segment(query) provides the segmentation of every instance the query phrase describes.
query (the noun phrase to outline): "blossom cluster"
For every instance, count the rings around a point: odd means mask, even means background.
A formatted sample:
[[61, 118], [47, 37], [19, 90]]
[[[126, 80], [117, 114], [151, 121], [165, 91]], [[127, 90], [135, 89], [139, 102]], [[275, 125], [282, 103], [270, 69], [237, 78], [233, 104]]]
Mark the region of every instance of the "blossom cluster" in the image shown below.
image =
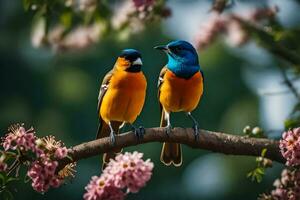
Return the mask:
[[31, 40], [33, 46], [37, 48], [44, 46], [50, 46], [55, 52], [83, 50], [97, 43], [103, 36], [107, 34], [107, 31], [114, 31], [118, 33], [117, 36], [121, 39], [126, 38], [132, 34], [140, 32], [145, 29], [145, 21], [154, 21], [163, 18], [169, 17], [171, 13], [170, 9], [166, 7], [163, 1], [147, 0], [126, 0], [111, 4], [107, 9], [110, 9], [112, 14], [107, 17], [107, 19], [91, 19], [95, 17], [101, 4], [95, 0], [66, 0], [64, 6], [69, 10], [73, 11], [75, 15], [83, 15], [81, 16], [89, 15], [90, 17], [89, 23], [86, 22], [86, 17], [83, 18], [85, 22], [81, 24], [72, 26], [72, 24], [67, 25], [60, 22], [51, 24], [51, 26], [47, 26], [47, 22], [46, 17], [40, 17], [37, 21], [36, 19], [32, 29]]
[[112, 16], [111, 23], [114, 30], [119, 31], [121, 30], [126, 36], [132, 34], [140, 32], [145, 29], [145, 21], [154, 21], [163, 18], [170, 17], [171, 13], [170, 9], [164, 6], [157, 3], [159, 1], [149, 0], [125, 0], [117, 6], [114, 10], [114, 15]]
[[36, 150], [35, 143], [36, 138], [35, 133], [33, 128], [28, 129], [30, 130], [25, 130], [25, 128], [21, 126], [17, 125], [14, 125], [9, 128], [9, 132], [10, 131], [3, 139], [3, 147], [5, 151], [10, 150], [14, 150], [19, 149], [23, 151], [28, 151], [30, 150], [34, 152]]
[[[86, 187], [86, 192], [84, 195], [84, 200], [98, 200], [102, 199], [111, 200], [122, 200], [129, 193], [134, 193], [138, 192], [141, 188], [145, 186], [146, 182], [150, 180], [152, 174], [153, 164], [149, 159], [145, 161], [142, 158], [144, 154], [136, 152], [130, 153], [126, 152], [125, 154], [120, 154], [113, 160], [112, 158], [100, 177], [93, 176], [90, 182]], [[126, 193], [122, 192], [126, 190]]]
[[[14, 155], [15, 162], [11, 165], [13, 166], [17, 163], [16, 167], [22, 164], [30, 165], [27, 174], [27, 175], [32, 181], [32, 185], [33, 189], [39, 192], [45, 192], [51, 187], [59, 187], [63, 183], [64, 179], [70, 176], [73, 176], [75, 164], [70, 164], [68, 165], [57, 173], [56, 172], [58, 165], [57, 160], [65, 158], [68, 154], [68, 150], [60, 141], [56, 141], [54, 136], [48, 136], [43, 138], [39, 138], [36, 136], [33, 128], [26, 130], [23, 125], [16, 124], [10, 127], [8, 132], [2, 139], [2, 144], [4, 151], [0, 158], [0, 171], [7, 172], [8, 164], [8, 159], [9, 155]], [[14, 167], [10, 167], [10, 169], [14, 169]]]
[[300, 171], [298, 170], [294, 170], [284, 169], [281, 174], [281, 178], [275, 180], [273, 186], [274, 184], [275, 189], [270, 192], [272, 193], [268, 194], [263, 194], [257, 199], [262, 200], [295, 200], [300, 199]]
[[201, 50], [205, 48], [209, 45], [216, 40], [217, 37], [221, 34], [225, 35], [228, 43], [234, 46], [239, 46], [244, 44], [249, 40], [249, 35], [247, 31], [243, 27], [242, 21], [245, 21], [254, 25], [257, 26], [263, 25], [265, 21], [273, 20], [278, 11], [278, 7], [274, 6], [269, 8], [258, 8], [249, 12], [244, 13], [243, 15], [231, 14], [227, 14], [221, 15], [218, 13], [213, 13], [210, 19], [200, 26], [199, 32], [196, 35], [194, 41], [196, 47]]
[[283, 133], [282, 138], [280, 141], [280, 145], [279, 145], [282, 156], [286, 159], [286, 165], [291, 166], [295, 166], [300, 165], [300, 128], [296, 128], [287, 131]]
[[43, 154], [40, 158], [39, 160], [33, 162], [28, 172], [27, 171], [28, 178], [29, 176], [32, 181], [32, 186], [36, 191], [41, 192], [45, 192], [51, 187], [59, 187], [63, 181], [63, 180], [58, 177], [55, 173], [55, 171], [58, 165], [58, 161], [53, 161], [45, 155]]

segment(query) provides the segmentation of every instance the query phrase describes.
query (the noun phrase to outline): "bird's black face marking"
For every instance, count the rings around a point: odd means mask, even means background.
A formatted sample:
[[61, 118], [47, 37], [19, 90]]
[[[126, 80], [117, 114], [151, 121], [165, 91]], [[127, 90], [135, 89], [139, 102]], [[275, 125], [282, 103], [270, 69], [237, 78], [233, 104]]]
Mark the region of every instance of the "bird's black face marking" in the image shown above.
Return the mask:
[[[118, 56], [124, 58], [130, 62], [130, 65], [125, 71], [134, 73], [142, 71], [141, 70], [142, 65], [141, 60], [141, 55], [137, 50], [131, 49], [127, 49], [123, 50], [120, 56]], [[141, 62], [136, 62], [138, 60]]]
[[130, 67], [125, 70], [125, 71], [135, 73], [142, 71], [141, 70], [142, 65], [131, 65]]

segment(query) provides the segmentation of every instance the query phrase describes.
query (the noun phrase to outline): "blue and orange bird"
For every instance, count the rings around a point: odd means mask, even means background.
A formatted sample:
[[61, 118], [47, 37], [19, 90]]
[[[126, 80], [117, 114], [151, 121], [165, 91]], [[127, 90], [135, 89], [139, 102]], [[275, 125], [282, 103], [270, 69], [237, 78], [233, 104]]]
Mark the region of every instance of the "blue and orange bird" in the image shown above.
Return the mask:
[[[199, 127], [198, 123], [191, 113], [197, 106], [203, 93], [203, 73], [200, 67], [198, 59], [198, 55], [194, 47], [189, 42], [179, 40], [168, 43], [170, 44], [155, 47], [155, 49], [162, 50], [168, 55], [168, 64], [161, 70], [158, 82], [158, 97], [161, 109], [161, 122], [160, 126], [166, 128], [166, 133], [170, 135], [172, 127], [170, 121], [170, 114], [173, 112], [185, 112], [189, 118], [193, 121], [193, 125], [195, 138], [197, 141], [199, 138]], [[168, 166], [172, 164], [179, 167], [182, 163], [182, 154], [181, 145], [176, 143], [164, 143], [162, 149], [160, 158], [161, 162]]]
[[[113, 69], [106, 74], [102, 82], [98, 98], [98, 107], [99, 125], [97, 134], [97, 138], [101, 138], [110, 136], [111, 143], [115, 145], [115, 134], [118, 133], [125, 123], [128, 123], [133, 128], [135, 133], [138, 138], [142, 137], [143, 133], [143, 129], [136, 129], [133, 124], [139, 114], [140, 114], [144, 104], [146, 93], [146, 89], [147, 85], [145, 76], [141, 70], [142, 66], [141, 54], [137, 50], [131, 49], [125, 49], [117, 59]], [[103, 168], [109, 159], [114, 157], [116, 153], [120, 153], [121, 149], [116, 149], [112, 152], [106, 153], [103, 156]]]

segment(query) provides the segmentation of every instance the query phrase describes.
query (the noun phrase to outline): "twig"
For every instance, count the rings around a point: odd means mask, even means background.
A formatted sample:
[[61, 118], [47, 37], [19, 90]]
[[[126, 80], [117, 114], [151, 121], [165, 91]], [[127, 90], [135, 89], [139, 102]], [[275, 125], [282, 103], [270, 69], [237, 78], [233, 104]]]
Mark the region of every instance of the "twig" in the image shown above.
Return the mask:
[[289, 89], [294, 95], [298, 100], [300, 100], [300, 96], [296, 88], [293, 84], [292, 82], [287, 75], [286, 70], [281, 67], [279, 67], [281, 73], [284, 80], [284, 84], [286, 84]]
[[233, 16], [233, 18], [242, 24], [245, 29], [249, 31], [252, 35], [256, 37], [258, 44], [266, 49], [271, 53], [276, 56], [294, 65], [294, 67], [298, 68], [299, 70], [300, 66], [300, 57], [296, 52], [289, 49], [278, 42], [274, 41], [274, 39], [272, 35], [267, 31], [262, 28], [256, 26], [237, 16]]

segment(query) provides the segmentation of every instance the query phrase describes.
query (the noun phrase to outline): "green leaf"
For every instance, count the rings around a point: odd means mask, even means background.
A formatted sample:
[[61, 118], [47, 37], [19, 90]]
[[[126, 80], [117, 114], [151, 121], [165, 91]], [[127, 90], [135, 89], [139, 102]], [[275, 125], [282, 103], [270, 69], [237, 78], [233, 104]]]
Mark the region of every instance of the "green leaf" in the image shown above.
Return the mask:
[[9, 177], [6, 181], [6, 183], [19, 180], [19, 178], [13, 177]]
[[256, 173], [259, 174], [264, 175], [264, 168], [260, 167], [256, 169]]
[[294, 118], [291, 118], [284, 121], [284, 123], [285, 129], [289, 129], [297, 127], [300, 125], [300, 121], [299, 120]]
[[247, 178], [249, 178], [253, 176], [253, 171], [249, 171], [251, 172], [247, 173]]
[[262, 180], [262, 176], [257, 174], [256, 177], [255, 177], [257, 182], [260, 183]]
[[268, 149], [264, 148], [261, 153], [261, 157], [265, 157], [267, 150]]
[[247, 174], [247, 178], [251, 178], [251, 181], [254, 181], [252, 182], [257, 181], [255, 182], [260, 183], [262, 180], [264, 174], [264, 170], [265, 171], [263, 167], [259, 167], [257, 168], [252, 171], [251, 171]]
[[27, 175], [25, 175], [24, 178], [24, 183], [27, 183], [31, 180], [29, 176]]

